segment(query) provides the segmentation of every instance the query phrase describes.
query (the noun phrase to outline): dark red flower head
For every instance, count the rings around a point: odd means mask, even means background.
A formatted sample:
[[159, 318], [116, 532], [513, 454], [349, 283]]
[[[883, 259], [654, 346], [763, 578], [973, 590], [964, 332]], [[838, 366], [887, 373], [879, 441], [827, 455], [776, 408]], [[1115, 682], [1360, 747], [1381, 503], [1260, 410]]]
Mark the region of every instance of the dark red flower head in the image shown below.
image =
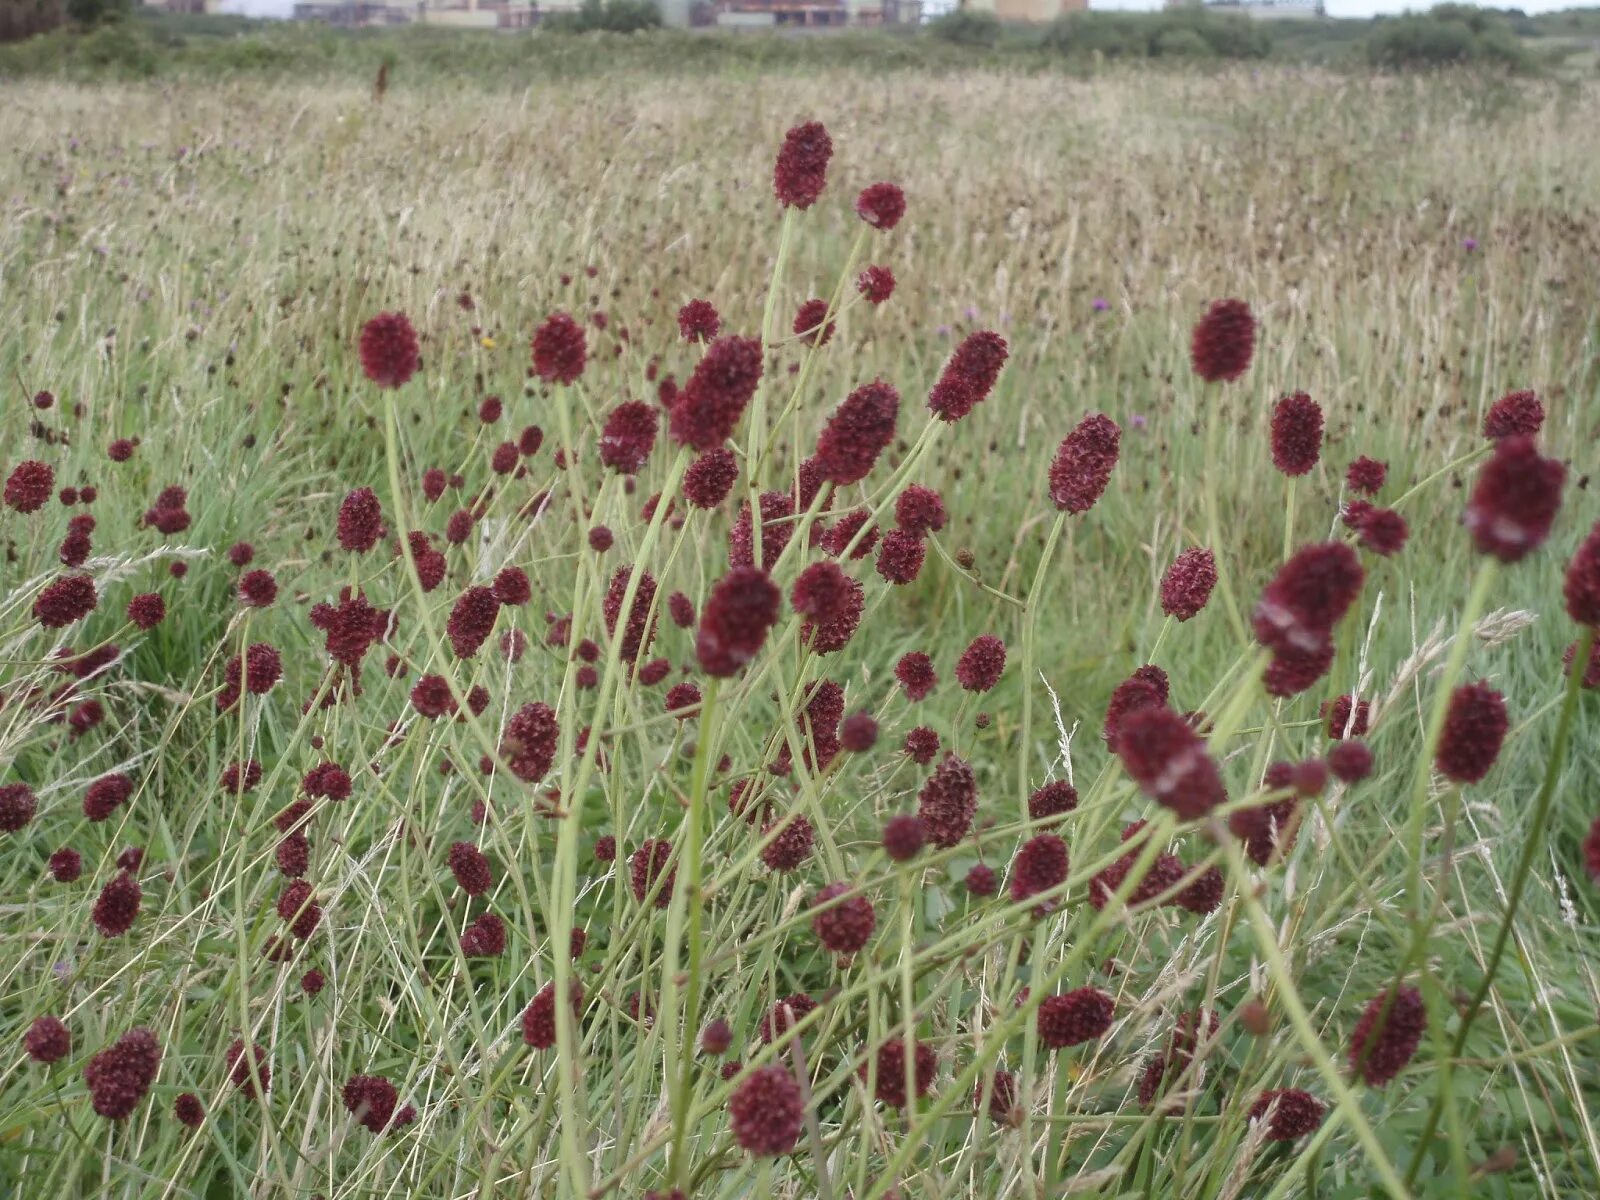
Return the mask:
[[275, 601], [278, 589], [276, 581], [270, 572], [260, 569], [247, 571], [240, 579], [237, 590], [240, 599], [243, 604], [250, 607], [268, 607]]
[[920, 817], [910, 814], [896, 814], [885, 823], [882, 835], [882, 844], [888, 857], [895, 861], [907, 861], [915, 857], [921, 850], [926, 840], [927, 831]]
[[47, 503], [52, 495], [54, 483], [54, 472], [51, 466], [41, 461], [25, 460], [13, 469], [4, 486], [4, 503], [18, 513], [27, 514], [37, 511]]
[[125, 774], [119, 772], [105, 775], [95, 780], [86, 791], [83, 803], [84, 815], [92, 822], [100, 822], [109, 818], [132, 794], [133, 786], [131, 779]]
[[1249, 367], [1255, 344], [1255, 320], [1247, 304], [1237, 298], [1214, 301], [1194, 328], [1191, 341], [1191, 362], [1194, 372], [1207, 382], [1230, 382], [1239, 378]]
[[[761, 568], [769, 572], [775, 565], [796, 528], [795, 522], [791, 519], [795, 514], [793, 498], [788, 492], [765, 491], [758, 498], [762, 524], [761, 535]], [[745, 501], [728, 536], [730, 567], [746, 567], [755, 565], [754, 529], [750, 503]]]
[[674, 440], [699, 452], [717, 449], [732, 433], [757, 387], [763, 367], [761, 344], [757, 339], [729, 336], [718, 339], [711, 344], [670, 407], [670, 433]]
[[1114, 1004], [1111, 996], [1093, 987], [1084, 987], [1069, 992], [1048, 997], [1042, 1003], [1037, 1014], [1037, 1026], [1040, 1039], [1050, 1049], [1060, 1049], [1097, 1040], [1109, 1031], [1113, 1022]]
[[1013, 901], [1023, 901], [1058, 886], [1066, 880], [1069, 868], [1068, 846], [1058, 835], [1043, 833], [1030, 839], [1019, 849], [1011, 867], [1010, 895]]
[[878, 724], [870, 712], [859, 711], [845, 718], [839, 727], [838, 735], [841, 748], [852, 753], [863, 753], [871, 749], [877, 740], [878, 732]]
[[763, 1044], [769, 1044], [777, 1037], [781, 1037], [819, 1006], [810, 996], [803, 994], [793, 994], [776, 1001], [759, 1023], [759, 1034]]
[[370, 319], [363, 328], [359, 340], [359, 354], [364, 372], [371, 381], [384, 388], [398, 388], [410, 379], [420, 367], [418, 338], [409, 320], [404, 314], [384, 312]]
[[1372, 495], [1377, 493], [1383, 486], [1386, 480], [1387, 468], [1385, 463], [1363, 456], [1353, 461], [1347, 469], [1346, 482], [1350, 490], [1359, 494]]
[[1564, 582], [1564, 597], [1569, 617], [1578, 624], [1600, 627], [1600, 523], [1596, 523], [1569, 563]]
[[1151, 664], [1141, 668], [1115, 688], [1109, 701], [1103, 725], [1102, 736], [1111, 750], [1116, 751], [1119, 732], [1127, 716], [1142, 709], [1167, 706], [1169, 691], [1168, 681], [1164, 672]]
[[1364, 742], [1350, 738], [1335, 746], [1328, 752], [1326, 760], [1329, 770], [1334, 777], [1348, 784], [1358, 782], [1370, 775], [1373, 764], [1373, 755]]
[[831, 952], [839, 955], [854, 954], [865, 946], [875, 927], [875, 916], [872, 904], [864, 895], [852, 894], [851, 884], [839, 882], [828, 885], [818, 892], [812, 902], [813, 909], [817, 909], [812, 918], [812, 927], [819, 941]]
[[981, 635], [972, 641], [959, 658], [956, 668], [956, 679], [965, 690], [981, 693], [991, 690], [999, 680], [1004, 670], [1006, 662], [1006, 648], [1001, 639], [993, 635]]
[[797, 311], [792, 328], [793, 332], [804, 345], [819, 347], [828, 344], [835, 330], [835, 321], [829, 320], [824, 323], [829, 307], [828, 301], [820, 298], [813, 298], [804, 302]]
[[520, 606], [526, 604], [531, 598], [531, 585], [526, 573], [521, 567], [507, 566], [497, 573], [493, 582], [492, 589], [497, 600], [504, 606]]
[[161, 623], [166, 614], [164, 599], [157, 593], [141, 593], [132, 597], [127, 607], [127, 615], [130, 622], [140, 629], [148, 631]]
[[448, 866], [459, 887], [470, 896], [483, 895], [493, 885], [493, 874], [488, 858], [470, 842], [456, 842], [450, 846], [447, 857]]
[[795, 870], [809, 858], [813, 850], [815, 833], [812, 823], [803, 815], [793, 815], [763, 826], [762, 833], [766, 844], [761, 852], [762, 861], [772, 872], [781, 873]]
[[[876, 1077], [875, 1095], [879, 1101], [891, 1107], [904, 1108], [907, 1101], [907, 1047], [904, 1037], [893, 1037], [878, 1048], [875, 1055]], [[926, 1095], [931, 1088], [937, 1073], [938, 1059], [933, 1047], [920, 1041], [913, 1041], [910, 1073], [917, 1098]], [[869, 1074], [869, 1064], [863, 1063], [858, 1069], [859, 1078], [866, 1080]]]
[[0, 786], [0, 831], [14, 833], [24, 828], [32, 821], [37, 809], [37, 797], [27, 784], [15, 783]]
[[75, 881], [81, 876], [82, 866], [81, 854], [67, 846], [52, 853], [48, 861], [48, 867], [52, 877], [57, 883], [70, 883]]
[[907, 698], [914, 702], [924, 699], [932, 690], [937, 682], [937, 676], [931, 660], [927, 654], [920, 652], [910, 652], [901, 657], [895, 668], [895, 676]]
[[30, 1059], [41, 1064], [49, 1064], [58, 1061], [69, 1053], [71, 1048], [71, 1036], [68, 1027], [56, 1017], [46, 1015], [35, 1018], [24, 1037], [24, 1047]]
[[729, 677], [753, 660], [765, 642], [768, 632], [778, 619], [782, 598], [778, 589], [764, 573], [751, 566], [735, 567], [715, 585], [704, 605], [696, 638], [696, 654], [702, 670], [713, 676]]
[[1536, 394], [1530, 390], [1509, 392], [1492, 405], [1485, 417], [1483, 432], [1486, 439], [1497, 440], [1511, 436], [1534, 436], [1541, 430], [1545, 415], [1543, 407]]
[[898, 392], [889, 384], [876, 380], [853, 390], [832, 414], [817, 441], [815, 461], [823, 479], [841, 486], [854, 484], [867, 476], [883, 451], [894, 439], [900, 398]]
[[1365, 549], [1384, 557], [1392, 556], [1404, 548], [1409, 536], [1409, 527], [1403, 516], [1393, 509], [1367, 508], [1355, 523], [1361, 544]]
[[1458, 687], [1452, 695], [1435, 755], [1435, 766], [1445, 778], [1458, 783], [1477, 783], [1485, 777], [1496, 761], [1508, 729], [1507, 711], [1502, 694], [1481, 684], [1469, 684]]
[[918, 485], [910, 485], [897, 497], [895, 511], [897, 524], [905, 531], [919, 537], [941, 530], [946, 523], [947, 518], [941, 495], [937, 491]]
[[98, 598], [92, 578], [86, 575], [69, 575], [60, 577], [41, 590], [33, 606], [34, 617], [46, 628], [62, 628], [84, 618], [96, 608]]
[[1148, 795], [1186, 820], [1200, 817], [1227, 798], [1218, 769], [1204, 742], [1181, 716], [1164, 706], [1140, 709], [1126, 716], [1120, 723], [1115, 748], [1129, 774]]
[[1191, 619], [1205, 607], [1218, 578], [1213, 554], [1210, 550], [1193, 546], [1179, 554], [1164, 574], [1161, 582], [1160, 595], [1163, 611], [1181, 622]]
[[1080, 799], [1072, 784], [1065, 780], [1056, 780], [1041, 786], [1030, 795], [1028, 803], [1029, 819], [1038, 822], [1053, 822], [1059, 817], [1075, 810]]
[[[492, 958], [500, 956], [506, 948], [508, 940], [508, 931], [504, 920], [492, 911], [481, 914], [463, 930], [460, 940], [460, 945], [464, 956], [478, 958]], [[573, 929], [574, 936], [584, 933], [579, 929]]]
[[657, 588], [654, 578], [646, 571], [640, 570], [632, 603], [624, 616], [622, 609], [633, 568], [625, 565], [614, 572], [601, 606], [608, 633], [620, 639], [621, 661], [634, 664], [648, 650], [656, 633], [656, 621], [651, 613]]
[[571, 384], [583, 374], [587, 357], [587, 350], [583, 328], [567, 312], [557, 312], [547, 317], [534, 334], [531, 342], [534, 371], [546, 383]]
[[821, 123], [813, 121], [795, 126], [788, 131], [775, 161], [773, 181], [774, 193], [781, 205], [802, 210], [809, 208], [820, 196], [826, 184], [826, 174], [833, 147], [827, 131]]
[[129, 871], [121, 871], [104, 886], [93, 907], [92, 919], [102, 935], [108, 937], [117, 937], [127, 932], [137, 916], [142, 902], [142, 890], [136, 878]]
[[893, 585], [905, 585], [914, 582], [919, 575], [925, 558], [926, 550], [924, 540], [902, 529], [893, 529], [885, 535], [880, 546], [876, 564], [879, 575]]
[[1353, 549], [1339, 541], [1310, 545], [1290, 557], [1264, 591], [1252, 619], [1258, 641], [1281, 654], [1312, 654], [1329, 645], [1331, 630], [1354, 602], [1364, 581], [1364, 571]]
[[242, 1039], [235, 1039], [226, 1052], [225, 1063], [230, 1079], [234, 1086], [260, 1099], [270, 1087], [271, 1073], [266, 1050], [258, 1044], [251, 1043], [248, 1048]]
[[501, 756], [515, 776], [527, 783], [538, 783], [550, 769], [556, 753], [559, 735], [559, 728], [555, 712], [544, 702], [534, 702], [523, 706], [508, 721], [499, 747]]
[[858, 216], [870, 225], [885, 230], [893, 229], [904, 215], [906, 205], [904, 193], [899, 186], [886, 182], [878, 182], [870, 185], [860, 192], [855, 202], [855, 210]]
[[728, 496], [738, 476], [737, 462], [731, 451], [718, 447], [701, 454], [686, 470], [683, 481], [683, 492], [686, 500], [694, 507], [708, 509], [716, 507]]
[[154, 1034], [146, 1028], [135, 1028], [92, 1057], [86, 1065], [83, 1074], [96, 1113], [111, 1120], [121, 1120], [130, 1116], [149, 1090], [158, 1073], [162, 1052]]
[[393, 1083], [384, 1076], [358, 1075], [351, 1076], [342, 1089], [342, 1099], [348, 1111], [355, 1115], [358, 1122], [373, 1133], [381, 1133], [390, 1127], [398, 1100], [398, 1093]]
[[1290, 477], [1301, 476], [1312, 470], [1319, 460], [1323, 431], [1323, 415], [1319, 406], [1305, 392], [1295, 392], [1280, 399], [1274, 407], [1271, 425], [1272, 460], [1279, 471]]
[[977, 798], [976, 778], [971, 766], [953, 753], [947, 754], [919, 792], [918, 816], [930, 840], [938, 847], [947, 849], [958, 845], [969, 832], [976, 812]]
[[985, 400], [995, 385], [1008, 356], [1008, 347], [1004, 339], [992, 331], [979, 331], [968, 336], [957, 348], [930, 392], [928, 406], [940, 420], [953, 423], [968, 415], [977, 404]]
[[630, 858], [630, 883], [636, 899], [643, 904], [660, 881], [659, 888], [654, 895], [654, 905], [663, 910], [670, 905], [677, 867], [667, 868], [672, 854], [672, 844], [666, 839], [651, 839], [644, 842]]
[[1344, 694], [1322, 704], [1319, 714], [1324, 720], [1328, 737], [1339, 740], [1345, 737], [1361, 737], [1369, 731], [1371, 704], [1367, 700], [1356, 701], [1352, 695]]
[[645, 464], [653, 448], [658, 428], [658, 417], [654, 407], [639, 401], [628, 401], [616, 407], [607, 418], [599, 442], [600, 459], [604, 465], [624, 474], [636, 474]]
[[969, 869], [963, 881], [963, 885], [970, 894], [977, 897], [986, 897], [994, 894], [998, 886], [998, 881], [993, 870], [983, 863], [978, 863]]
[[685, 341], [707, 343], [715, 339], [721, 325], [720, 317], [715, 307], [708, 300], [696, 298], [687, 302], [678, 310], [677, 319], [680, 334]]
[[1061, 443], [1049, 470], [1050, 495], [1057, 508], [1076, 515], [1091, 508], [1103, 494], [1118, 459], [1120, 443], [1120, 429], [1111, 419], [1101, 414], [1093, 414], [1082, 421]]
[[1427, 1014], [1421, 994], [1415, 987], [1403, 986], [1396, 993], [1388, 990], [1376, 997], [1366, 1006], [1353, 1034], [1349, 1055], [1351, 1070], [1372, 1086], [1382, 1086], [1394, 1078], [1412, 1059], [1427, 1028]]
[[1479, 551], [1511, 564], [1520, 560], [1546, 541], [1560, 504], [1566, 469], [1557, 459], [1540, 457], [1531, 436], [1511, 435], [1497, 441], [1493, 456], [1482, 467], [1462, 520]]
[[1253, 1121], [1271, 1115], [1266, 1134], [1267, 1141], [1292, 1141], [1316, 1131], [1322, 1123], [1325, 1106], [1307, 1092], [1297, 1089], [1275, 1089], [1262, 1092], [1249, 1110], [1249, 1118]]
[[190, 1129], [198, 1128], [204, 1121], [205, 1114], [203, 1104], [194, 1092], [185, 1092], [176, 1096], [173, 1107], [173, 1115], [181, 1124]]
[[374, 547], [384, 532], [380, 502], [372, 489], [363, 487], [350, 492], [342, 502], [337, 518], [337, 536], [342, 549], [358, 553], [366, 553]]
[[872, 305], [880, 305], [886, 302], [893, 294], [896, 284], [895, 276], [889, 267], [882, 265], [868, 265], [857, 278], [856, 286], [859, 293]]
[[798, 1141], [803, 1127], [804, 1113], [803, 1092], [793, 1076], [782, 1066], [769, 1065], [752, 1070], [729, 1097], [729, 1120], [734, 1139], [746, 1152], [758, 1157], [777, 1157], [791, 1153]]
[[446, 630], [457, 658], [473, 658], [492, 632], [500, 604], [492, 589], [484, 586], [473, 586], [464, 591], [454, 605], [446, 624]]

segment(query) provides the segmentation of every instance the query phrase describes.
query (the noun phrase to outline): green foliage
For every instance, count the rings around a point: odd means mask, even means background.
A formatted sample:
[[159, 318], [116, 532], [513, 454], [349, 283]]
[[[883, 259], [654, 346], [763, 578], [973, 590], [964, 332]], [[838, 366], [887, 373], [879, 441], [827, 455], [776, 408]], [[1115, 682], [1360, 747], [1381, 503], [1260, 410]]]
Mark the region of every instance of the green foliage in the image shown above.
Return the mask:
[[545, 21], [545, 27], [553, 31], [568, 33], [607, 32], [628, 33], [657, 28], [661, 25], [660, 8], [651, 0], [585, 0], [575, 12], [557, 14]]
[[999, 42], [1002, 31], [1000, 22], [994, 14], [970, 9], [958, 9], [935, 19], [928, 25], [928, 36], [954, 45], [992, 47]]
[[131, 0], [66, 0], [65, 11], [70, 20], [80, 25], [92, 27], [124, 15], [131, 9]]
[[1401, 70], [1475, 66], [1520, 72], [1531, 69], [1531, 59], [1507, 20], [1495, 12], [1454, 4], [1438, 5], [1427, 14], [1380, 20], [1367, 40], [1365, 50], [1367, 61], [1379, 68]]
[[1052, 53], [1065, 56], [1097, 56], [1108, 59], [1131, 58], [1206, 59], [1261, 59], [1271, 54], [1272, 38], [1266, 26], [1239, 15], [1211, 13], [1201, 8], [1183, 8], [1152, 13], [1084, 12], [1067, 14], [1051, 23], [1042, 34], [1041, 45]]

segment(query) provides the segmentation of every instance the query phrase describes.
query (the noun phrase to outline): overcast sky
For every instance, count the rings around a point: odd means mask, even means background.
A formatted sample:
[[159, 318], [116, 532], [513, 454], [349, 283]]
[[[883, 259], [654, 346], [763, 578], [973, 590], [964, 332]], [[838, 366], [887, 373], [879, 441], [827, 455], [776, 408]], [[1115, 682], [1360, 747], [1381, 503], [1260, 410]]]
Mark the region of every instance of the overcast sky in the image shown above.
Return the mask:
[[[1368, 17], [1378, 13], [1397, 13], [1408, 10], [1426, 10], [1432, 3], [1408, 3], [1404, 0], [1325, 0], [1329, 14], [1339, 17]], [[294, 0], [223, 0], [221, 11], [263, 17], [287, 17], [291, 15]], [[1090, 0], [1093, 9], [1152, 9], [1161, 7], [1161, 0]], [[1541, 13], [1582, 5], [1554, 0], [1524, 0], [1518, 6], [1530, 13]], [[932, 0], [928, 6], [930, 10], [953, 6], [948, 0]], [[1596, 0], [1583, 0], [1591, 5]]]

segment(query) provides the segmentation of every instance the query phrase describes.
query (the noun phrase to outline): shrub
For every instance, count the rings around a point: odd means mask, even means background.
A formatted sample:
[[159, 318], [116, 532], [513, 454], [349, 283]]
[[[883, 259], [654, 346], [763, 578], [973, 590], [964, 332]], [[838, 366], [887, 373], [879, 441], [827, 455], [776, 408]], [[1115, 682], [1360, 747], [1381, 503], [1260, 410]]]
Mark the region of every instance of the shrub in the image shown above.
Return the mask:
[[927, 31], [930, 36], [940, 41], [962, 46], [993, 47], [999, 42], [1003, 30], [997, 17], [991, 13], [966, 9], [957, 9], [934, 20], [928, 24]]

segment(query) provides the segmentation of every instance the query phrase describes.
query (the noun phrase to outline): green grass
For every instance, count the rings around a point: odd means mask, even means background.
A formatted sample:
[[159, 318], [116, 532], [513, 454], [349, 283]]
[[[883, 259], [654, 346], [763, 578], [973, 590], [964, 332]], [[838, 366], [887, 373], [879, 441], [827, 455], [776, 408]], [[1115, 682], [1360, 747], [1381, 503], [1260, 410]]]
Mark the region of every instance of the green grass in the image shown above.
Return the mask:
[[[621, 74], [463, 87], [401, 64], [381, 105], [368, 82], [19, 83], [0, 88], [0, 331], [5, 469], [27, 456], [51, 462], [59, 485], [95, 484], [97, 613], [55, 638], [30, 617], [73, 508], [1, 516], [0, 783], [29, 782], [40, 813], [0, 843], [0, 1192], [36, 1196], [405, 1196], [637, 1194], [692, 1179], [691, 1195], [908, 1195], [1307, 1196], [1367, 1196], [1417, 1162], [1414, 1196], [1586, 1195], [1595, 1191], [1595, 896], [1580, 849], [1594, 815], [1596, 696], [1581, 695], [1547, 830], [1529, 827], [1561, 707], [1564, 563], [1595, 519], [1597, 150], [1588, 85], [1260, 71], [1154, 76], [1111, 69], [1090, 80], [999, 71]], [[880, 177], [905, 185], [908, 217], [864, 249], [900, 280], [888, 305], [849, 304], [820, 352], [781, 342], [737, 444], [771, 421], [776, 451], [756, 471], [780, 487], [849, 389], [880, 376], [902, 391], [898, 445], [834, 507], [893, 504], [896, 473], [941, 490], [950, 516], [915, 585], [891, 589], [862, 561], [867, 617], [843, 653], [807, 657], [787, 611], [757, 664], [719, 688], [715, 720], [665, 716], [664, 688], [627, 684], [599, 612], [613, 570], [636, 561], [699, 604], [725, 569], [729, 509], [648, 523], [639, 510], [681, 464], [667, 438], [629, 491], [593, 450], [605, 412], [694, 367], [673, 314], [692, 295], [712, 298], [729, 333], [761, 330], [781, 231], [770, 162], [787, 126], [815, 116], [837, 147], [823, 200], [794, 220], [772, 323], [854, 275], [855, 190]], [[1363, 453], [1390, 463], [1386, 501], [1477, 450], [1487, 404], [1521, 386], [1546, 400], [1545, 449], [1570, 463], [1568, 496], [1548, 547], [1496, 577], [1460, 670], [1505, 692], [1514, 732], [1485, 783], [1412, 801], [1423, 730], [1478, 564], [1459, 522], [1473, 467], [1450, 468], [1404, 503], [1412, 541], [1371, 571], [1328, 679], [1282, 706], [1248, 686], [1251, 648], [1237, 627], [1284, 554], [1286, 490], [1267, 453], [1271, 401], [1305, 389], [1328, 416], [1322, 466], [1296, 485], [1292, 545], [1333, 535], [1344, 464]], [[1244, 802], [1268, 761], [1322, 752], [1318, 703], [1353, 688], [1376, 700], [1374, 778], [1315, 804], [1284, 862], [1246, 869], [1202, 827], [1163, 825], [1185, 863], [1220, 863], [1230, 884], [1217, 913], [1094, 911], [1082, 898], [1130, 819], [1160, 820], [1098, 738], [1110, 689], [1152, 657], [1171, 677], [1174, 707], [1212, 712], [1230, 795]], [[756, 1022], [775, 998], [803, 990], [826, 1003], [801, 1029], [817, 1124], [794, 1156], [758, 1167], [729, 1140], [726, 1083], [697, 1059], [680, 1093], [685, 1006], [733, 1026], [735, 1059], [800, 1066], [792, 1047], [761, 1047]], [[757, 858], [764, 838], [726, 810], [731, 780], [760, 777], [820, 675], [881, 722], [875, 750], [769, 782], [772, 800], [816, 824], [816, 851], [797, 872], [774, 876]], [[1435, 912], [1416, 968], [1431, 1024], [1417, 1061], [1388, 1088], [1346, 1091], [1317, 1062], [1340, 1064], [1361, 1009], [1401, 967], [1417, 902]], [[925, 775], [898, 747], [923, 723], [975, 767], [981, 800], [975, 836], [898, 868], [876, 846], [884, 818], [913, 808]], [[1084, 800], [1064, 826], [1073, 869], [1055, 912], [968, 897], [960, 880], [979, 859], [1002, 873], [1025, 836], [1026, 789], [1070, 772]], [[312, 818], [310, 875], [326, 916], [292, 967], [262, 958], [280, 928], [273, 820], [321, 760], [350, 768], [356, 793]], [[332, 534], [341, 497], [374, 486], [390, 525], [442, 533], [449, 514], [484, 492], [483, 516], [439, 589], [420, 601], [399, 558], [341, 552]], [[1123, 453], [1107, 494], [1041, 562], [1054, 519], [1045, 472], [1061, 436], [1095, 410], [1123, 426]], [[359, 699], [302, 714], [329, 676], [307, 609], [355, 582], [399, 624], [368, 658]], [[498, 619], [531, 639], [523, 659], [455, 658], [440, 636], [455, 596], [510, 562], [529, 570], [534, 601]], [[81, 1072], [86, 1059], [138, 1024], [156, 1030], [165, 1054], [151, 1097], [115, 1126], [92, 1113]], [[930, 434], [923, 398], [958, 339], [994, 327], [1012, 348], [996, 393], [963, 423]], [[1208, 300], [1244, 296], [1261, 319], [1255, 365], [1237, 385], [1204, 388], [1188, 370], [1188, 330]], [[1494, 989], [1450, 1075], [1438, 1141], [1418, 1146], [1460, 1018], [1504, 915], [1501, 898], [1528, 837], [1543, 839]], [[1175, 1113], [1152, 1117], [1133, 1093], [1179, 1012], [1216, 1009], [1222, 1029]], [[910, 1026], [940, 1053], [937, 1082], [913, 1113], [884, 1108], [853, 1080], [866, 1051]], [[538, 699], [558, 709], [563, 750], [540, 789], [477, 769], [510, 711]], [[1017, 997], [1092, 984], [1114, 995], [1117, 1024], [1101, 1042], [1047, 1055]], [[528, 380], [528, 336], [555, 309], [608, 314], [577, 387]], [[876, 903], [877, 932], [854, 963], [835, 965], [810, 933], [808, 899], [833, 879], [857, 882]], [[366, 382], [354, 350], [361, 323], [383, 309], [408, 312], [422, 335], [423, 370], [393, 394]], [[1196, 620], [1164, 631], [1156, 581], [1180, 548], [1214, 544], [1227, 585]], [[82, 689], [107, 715], [78, 738], [54, 718], [52, 654], [112, 640], [126, 657]], [[628, 853], [653, 836], [680, 848], [673, 905], [647, 908], [591, 849], [607, 833]], [[1318, 1139], [1262, 1147], [1244, 1118], [1256, 1094], [1302, 1086], [1335, 1108]], [[587, 998], [564, 1053], [525, 1048], [518, 1016], [539, 988], [573, 970]], [[389, 1075], [419, 1119], [379, 1139], [353, 1123], [338, 1091], [358, 1071]], [[100, 938], [89, 911], [126, 846], [144, 846], [142, 911], [128, 936]], [[218, 713], [223, 662], [255, 640], [281, 648], [287, 677], [269, 697]], [[423, 671], [490, 694], [473, 721], [417, 721], [406, 692]], [[1023, 1075], [1027, 1113], [1017, 1130], [972, 1119], [971, 1089], [997, 1062]], [[976, 697], [954, 683], [956, 657], [976, 634], [999, 634], [1012, 652], [1000, 685]], [[241, 1034], [266, 1047], [274, 1078], [264, 1106], [230, 1087], [222, 1055]], [[240, 609], [227, 548], [244, 538], [281, 585], [272, 609]], [[468, 901], [443, 865], [453, 841], [479, 841], [497, 873], [490, 897]], [[21, 1033], [45, 1012], [68, 1021], [73, 1053], [51, 1069], [25, 1061]], [[104, 825], [80, 816], [86, 783], [119, 768], [135, 779], [135, 798]], [[579, 659], [545, 643], [547, 611], [599, 645], [598, 688], [578, 687]], [[463, 960], [460, 929], [491, 908], [512, 930], [505, 957]], [[942, 684], [914, 706], [893, 685], [893, 664], [912, 648], [934, 656]], [[193, 526], [164, 538], [138, 519], [166, 485], [187, 487]], [[492, 475], [491, 451], [529, 423], [546, 434], [523, 479]], [[655, 652], [701, 685], [691, 634], [661, 616]], [[142, 635], [121, 618], [130, 594], [163, 592], [170, 618]], [[691, 813], [704, 835], [705, 905], [686, 905]], [[233, 799], [215, 781], [240, 756], [263, 763], [261, 787]], [[429, 506], [415, 486], [424, 466], [461, 472], [464, 488]], [[43, 864], [63, 844], [84, 854], [83, 879], [56, 885]], [[179, 1092], [200, 1094], [209, 1119], [190, 1136], [169, 1115]], [[1257, 997], [1271, 1032], [1248, 1035], [1239, 1010]], [[559, 952], [574, 925], [589, 933], [575, 970]], [[1472, 1168], [1508, 1146], [1515, 1165], [1478, 1179]], [[106, 461], [115, 437], [142, 439], [130, 463]], [[1022, 673], [1024, 621], [1034, 625], [1036, 678]], [[475, 409], [492, 392], [507, 416], [485, 428]], [[584, 532], [603, 522], [617, 545], [597, 555]], [[313, 965], [330, 981], [314, 1000], [297, 983]], [[636, 991], [659, 1016], [645, 1027], [628, 1013]]]

